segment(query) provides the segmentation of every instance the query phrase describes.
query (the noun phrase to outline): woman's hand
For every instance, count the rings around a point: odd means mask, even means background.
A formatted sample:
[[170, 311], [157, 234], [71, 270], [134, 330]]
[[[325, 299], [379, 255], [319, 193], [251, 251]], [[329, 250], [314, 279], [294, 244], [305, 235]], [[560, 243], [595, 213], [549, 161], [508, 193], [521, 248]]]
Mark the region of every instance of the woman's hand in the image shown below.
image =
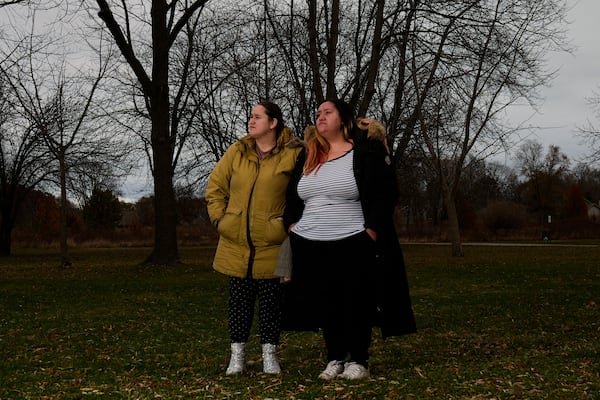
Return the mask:
[[369, 228], [366, 228], [366, 231], [369, 236], [370, 236], [373, 241], [377, 241], [377, 232]]
[[290, 233], [295, 225], [297, 224], [295, 223], [294, 223], [290, 225], [288, 229], [288, 233]]

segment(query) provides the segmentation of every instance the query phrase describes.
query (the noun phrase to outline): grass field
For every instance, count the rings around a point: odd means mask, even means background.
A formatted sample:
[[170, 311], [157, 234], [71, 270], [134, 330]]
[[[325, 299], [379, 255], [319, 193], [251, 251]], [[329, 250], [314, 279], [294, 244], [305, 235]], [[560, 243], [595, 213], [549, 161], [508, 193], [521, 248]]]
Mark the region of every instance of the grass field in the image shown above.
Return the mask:
[[449, 247], [421, 244], [404, 244], [404, 248], [419, 333], [383, 341], [375, 329], [371, 361], [372, 378], [362, 381], [320, 381], [316, 377], [324, 365], [323, 343], [318, 333], [284, 333], [280, 350], [283, 372], [281, 376], [267, 376], [262, 371], [258, 338], [254, 335], [248, 348], [249, 370], [241, 376], [225, 377], [224, 372], [228, 358], [226, 278], [210, 270], [214, 247], [180, 248], [183, 266], [164, 268], [139, 266], [150, 249], [134, 248], [73, 249], [74, 268], [61, 270], [54, 250], [16, 250], [14, 256], [0, 260], [0, 399], [497, 399], [600, 399], [600, 247], [573, 247], [465, 246], [465, 258], [451, 258]]

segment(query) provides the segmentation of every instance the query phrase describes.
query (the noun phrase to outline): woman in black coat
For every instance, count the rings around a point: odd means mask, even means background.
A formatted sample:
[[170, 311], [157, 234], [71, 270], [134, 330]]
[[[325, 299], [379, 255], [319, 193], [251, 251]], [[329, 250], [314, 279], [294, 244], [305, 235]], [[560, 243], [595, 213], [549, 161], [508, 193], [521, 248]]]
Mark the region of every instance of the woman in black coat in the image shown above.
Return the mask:
[[372, 326], [380, 326], [384, 337], [408, 334], [416, 330], [402, 253], [393, 224], [393, 213], [398, 195], [394, 170], [385, 141], [385, 129], [378, 123], [365, 120], [355, 122], [353, 109], [341, 100], [328, 100], [320, 105], [316, 126], [309, 127], [305, 132], [306, 149], [300, 156], [288, 187], [284, 222], [290, 233], [293, 263], [292, 280], [284, 288], [283, 330], [316, 330], [322, 327], [327, 350], [328, 365], [319, 377], [323, 379], [331, 379], [339, 376], [350, 379], [368, 378], [368, 353]]

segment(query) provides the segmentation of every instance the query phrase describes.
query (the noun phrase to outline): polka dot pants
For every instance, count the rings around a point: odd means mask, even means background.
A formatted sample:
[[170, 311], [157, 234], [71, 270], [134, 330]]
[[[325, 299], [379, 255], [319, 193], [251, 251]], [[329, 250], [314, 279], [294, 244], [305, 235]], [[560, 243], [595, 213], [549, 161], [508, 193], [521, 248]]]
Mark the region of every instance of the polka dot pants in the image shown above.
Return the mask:
[[256, 299], [258, 296], [259, 304], [259, 331], [261, 344], [278, 344], [281, 330], [281, 286], [280, 279], [259, 279], [230, 277], [229, 318], [229, 330], [231, 343], [246, 343], [249, 337], [253, 319]]

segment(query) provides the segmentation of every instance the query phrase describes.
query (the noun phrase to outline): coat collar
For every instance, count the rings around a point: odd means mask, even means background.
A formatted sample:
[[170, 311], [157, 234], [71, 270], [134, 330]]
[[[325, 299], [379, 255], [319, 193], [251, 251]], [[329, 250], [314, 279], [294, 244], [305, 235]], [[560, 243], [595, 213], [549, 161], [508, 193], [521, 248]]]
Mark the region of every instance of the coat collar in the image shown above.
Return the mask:
[[[277, 139], [277, 143], [275, 147], [272, 151], [272, 154], [276, 154], [282, 151], [287, 147], [291, 148], [298, 147], [302, 146], [302, 142], [295, 136], [293, 134], [290, 128], [285, 127]], [[251, 135], [247, 134], [239, 140], [243, 147], [243, 151], [250, 157], [258, 158], [255, 152], [256, 141]]]

